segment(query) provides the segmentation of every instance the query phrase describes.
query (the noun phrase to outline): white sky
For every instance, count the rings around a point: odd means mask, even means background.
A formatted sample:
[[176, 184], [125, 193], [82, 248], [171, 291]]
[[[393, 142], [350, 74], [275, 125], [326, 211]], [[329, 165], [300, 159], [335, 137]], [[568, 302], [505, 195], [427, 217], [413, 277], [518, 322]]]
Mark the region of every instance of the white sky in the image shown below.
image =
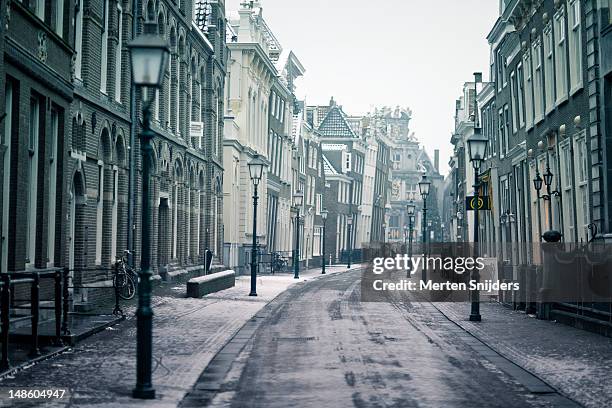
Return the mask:
[[[440, 171], [446, 175], [452, 148], [449, 141], [453, 126], [455, 100], [460, 96], [463, 83], [472, 80], [474, 71], [482, 71], [486, 82], [489, 76], [489, 47], [485, 39], [498, 17], [498, 0], [307, 0], [261, 0], [264, 18], [285, 49], [292, 49], [308, 71], [298, 84], [298, 97], [306, 97], [308, 104], [327, 104], [331, 96], [351, 115], [365, 114], [377, 105], [410, 107], [414, 113], [411, 128], [433, 158], [433, 149], [441, 149]], [[235, 14], [242, 0], [226, 0], [226, 12]]]

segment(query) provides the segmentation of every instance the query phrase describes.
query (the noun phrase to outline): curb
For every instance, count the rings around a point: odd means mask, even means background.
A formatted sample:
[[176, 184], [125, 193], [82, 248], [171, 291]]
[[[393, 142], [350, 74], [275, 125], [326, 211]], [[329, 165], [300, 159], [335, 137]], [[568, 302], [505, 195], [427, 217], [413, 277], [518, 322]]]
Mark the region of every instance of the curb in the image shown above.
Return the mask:
[[59, 355], [72, 348], [73, 347], [68, 345], [60, 348], [51, 352], [35, 358], [30, 360], [25, 361], [0, 373], [0, 381], [18, 372], [28, 368], [31, 366]]

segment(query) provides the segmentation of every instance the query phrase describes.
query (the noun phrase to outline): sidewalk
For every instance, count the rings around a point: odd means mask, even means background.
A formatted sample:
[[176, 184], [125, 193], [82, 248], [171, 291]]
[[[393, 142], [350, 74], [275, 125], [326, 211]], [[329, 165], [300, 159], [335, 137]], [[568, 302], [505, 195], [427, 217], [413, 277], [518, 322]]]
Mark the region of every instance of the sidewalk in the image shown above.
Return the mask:
[[[0, 381], [0, 396], [6, 396], [6, 389], [27, 388], [66, 388], [66, 396], [60, 400], [47, 401], [44, 406], [59, 407], [68, 405], [106, 407], [126, 406], [131, 407], [175, 407], [192, 387], [208, 363], [245, 323], [275, 297], [297, 282], [324, 278], [319, 268], [301, 271], [299, 280], [293, 279], [293, 274], [264, 275], [257, 278], [258, 297], [249, 297], [250, 281], [249, 276], [241, 276], [237, 278], [235, 287], [199, 299], [185, 298], [185, 284], [170, 285], [156, 290], [152, 300], [154, 310], [153, 367], [153, 382], [158, 397], [154, 402], [131, 399], [131, 392], [135, 382], [136, 329], [135, 306], [127, 307], [125, 311], [128, 318], [123, 322], [79, 343], [73, 348], [58, 356], [37, 364]], [[346, 271], [346, 265], [327, 267], [328, 274]], [[0, 406], [11, 403], [0, 399]], [[359, 264], [350, 269], [360, 269]]]
[[538, 320], [521, 312], [513, 311], [497, 303], [481, 303], [482, 322], [471, 322], [467, 320], [470, 310], [470, 303], [434, 303], [433, 305], [455, 323], [508, 359], [535, 375], [556, 389], [562, 394], [588, 407], [600, 408], [608, 406], [612, 400], [612, 386], [607, 379], [612, 371], [612, 339], [551, 321]]

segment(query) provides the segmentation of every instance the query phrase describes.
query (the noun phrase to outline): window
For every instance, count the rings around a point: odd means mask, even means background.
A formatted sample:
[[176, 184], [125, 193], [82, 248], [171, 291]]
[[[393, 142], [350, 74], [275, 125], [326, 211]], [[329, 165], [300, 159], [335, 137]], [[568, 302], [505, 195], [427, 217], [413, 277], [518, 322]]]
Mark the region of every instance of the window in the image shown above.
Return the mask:
[[28, 200], [27, 204], [28, 208], [26, 222], [26, 265], [33, 265], [35, 261], [36, 233], [37, 225], [37, 209], [38, 193], [37, 189], [38, 181], [38, 155], [41, 124], [40, 123], [40, 100], [36, 97], [32, 97], [30, 101], [29, 123], [28, 164], [27, 184], [29, 188], [28, 191]]
[[75, 77], [81, 80], [82, 68], [82, 56], [83, 24], [83, 0], [77, 0], [77, 3], [75, 7], [75, 49], [76, 53], [75, 70]]
[[2, 187], [2, 214], [0, 215], [2, 223], [1, 238], [1, 245], [0, 252], [2, 262], [0, 265], [0, 271], [6, 271], [8, 255], [8, 230], [10, 174], [10, 162], [11, 140], [13, 128], [13, 82], [7, 79], [5, 86], [5, 105], [4, 132], [0, 141], [4, 152], [4, 161]]
[[492, 143], [492, 153], [494, 156], [497, 155], [498, 149], [498, 135], [494, 120], [495, 120], [496, 112], [496, 106], [495, 102], [492, 102], [490, 108], [489, 107], [490, 125], [490, 133], [492, 140], [491, 145]]
[[64, 8], [64, 0], [55, 0], [54, 4], [52, 26], [53, 30], [61, 37], [63, 37], [63, 30]]
[[159, 89], [155, 89], [154, 104], [154, 112], [153, 117], [154, 121], [159, 122], [160, 112], [160, 106], [162, 102], [160, 98], [160, 93]]
[[57, 146], [60, 135], [60, 122], [59, 113], [56, 109], [52, 109], [51, 114], [51, 138], [50, 142], [51, 148], [49, 160], [49, 171], [48, 175], [49, 179], [49, 197], [48, 201], [49, 205], [48, 214], [48, 224], [47, 257], [48, 266], [54, 266], [55, 235], [55, 223], [56, 202], [57, 180], [57, 175], [58, 151]]
[[500, 52], [498, 50], [497, 55], [496, 61], [497, 69], [497, 82], [498, 92], [501, 92], [503, 85], [505, 82], [504, 73], [505, 75], [505, 63], [502, 56]]
[[505, 138], [504, 113], [503, 108], [499, 110], [498, 114], [499, 118], [498, 123], [499, 141], [499, 145], [500, 157], [503, 157], [505, 154]]
[[541, 47], [541, 43], [539, 39], [532, 45], [532, 57], [534, 77], [534, 107], [535, 121], [536, 123], [543, 119], [543, 105], [544, 101], [543, 96], [543, 79]]
[[581, 23], [581, 15], [580, 0], [570, 0], [569, 3], [568, 21], [569, 33], [569, 55], [570, 83], [571, 93], [573, 93], [582, 87], [582, 46]]
[[276, 109], [277, 104], [276, 93], [275, 91], [272, 91], [272, 108], [271, 113], [272, 111], [272, 116], [276, 117]]
[[580, 232], [580, 237], [586, 240], [587, 236], [588, 216], [588, 177], [589, 179], [588, 168], [587, 146], [584, 136], [582, 138], [576, 141], [578, 155], [576, 164], [578, 168], [577, 175], [577, 183], [578, 192], [577, 197], [578, 207], [578, 219], [577, 226], [581, 227]]
[[315, 213], [316, 215], [320, 215], [322, 210], [322, 194], [316, 194], [316, 200]]
[[[121, 93], [122, 85], [121, 76], [123, 72], [122, 67], [122, 44], [123, 40], [122, 31], [122, 23], [123, 15], [121, 6], [117, 4], [117, 16], [118, 38], [118, 43], [116, 49], [115, 63], [116, 67], [115, 74], [115, 99], [117, 102], [121, 102]], [[156, 103], [156, 118], [158, 118], [158, 103]], [[156, 101], [157, 99], [158, 91], [156, 88]]]
[[104, 0], [103, 11], [103, 28], [101, 42], [101, 59], [100, 63], [101, 67], [100, 86], [100, 90], [103, 94], [107, 92], [107, 77], [108, 65], [107, 61], [108, 47], [109, 14], [109, 0]]
[[554, 32], [556, 45], [555, 60], [555, 64], [557, 104], [568, 98], [567, 97], [567, 64], [566, 45], [565, 22], [565, 16], [563, 6], [555, 16]]
[[346, 174], [346, 172], [350, 172], [352, 169], [352, 162], [351, 153], [347, 152], [343, 152], [343, 170]]
[[322, 240], [322, 227], [316, 227], [314, 228], [313, 237], [313, 256], [321, 256]]
[[104, 216], [104, 206], [103, 202], [104, 188], [104, 165], [102, 161], [98, 161], [98, 184], [97, 189], [96, 224], [96, 241], [95, 262], [96, 266], [101, 264], [102, 256], [103, 224]]
[[527, 50], [524, 55], [523, 60], [523, 65], [525, 69], [525, 78], [524, 82], [525, 92], [525, 122], [527, 129], [533, 126], [534, 113], [533, 108], [533, 92], [532, 71], [531, 58], [530, 54], [530, 50]]
[[516, 75], [513, 70], [510, 75], [511, 89], [511, 98], [513, 117], [512, 123], [513, 133], [516, 133], [518, 129], [518, 125], [519, 121], [518, 120], [518, 92], [517, 79]]
[[508, 141], [510, 134], [510, 122], [511, 120], [510, 113], [508, 105], [504, 106], [505, 131], [504, 133], [505, 137], [503, 143], [504, 141], [504, 151], [505, 155], [508, 152], [509, 148], [509, 139]]
[[517, 67], [517, 104], [514, 110], [518, 111], [518, 126], [522, 128], [525, 124], [525, 82], [524, 77], [523, 66], [520, 62]]
[[45, 0], [30, 0], [29, 4], [31, 5], [29, 7], [33, 13], [40, 19], [44, 21], [45, 19]]
[[116, 259], [117, 247], [117, 233], [118, 231], [117, 226], [118, 222], [117, 218], [118, 214], [118, 183], [119, 179], [118, 174], [118, 168], [114, 165], [112, 173], [112, 196], [111, 219], [111, 261], [114, 261]]
[[566, 228], [565, 234], [568, 239], [574, 235], [575, 223], [573, 209], [573, 200], [571, 199], [573, 184], [571, 176], [572, 172], [573, 156], [572, 158], [570, 147], [568, 143], [564, 143], [566, 145], [560, 146], [561, 150], [561, 187], [563, 196], [570, 198], [563, 200], [564, 223]]
[[544, 30], [544, 74], [545, 96], [545, 108], [547, 113], [551, 111], [554, 107], [555, 96], [554, 63], [553, 54], [554, 42], [551, 24], [548, 24]]

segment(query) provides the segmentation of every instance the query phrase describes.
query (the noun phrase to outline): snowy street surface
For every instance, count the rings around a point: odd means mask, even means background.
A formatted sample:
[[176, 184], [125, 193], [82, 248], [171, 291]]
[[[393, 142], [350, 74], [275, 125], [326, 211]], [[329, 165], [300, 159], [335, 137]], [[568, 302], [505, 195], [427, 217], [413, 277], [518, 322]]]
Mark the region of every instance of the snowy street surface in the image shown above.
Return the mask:
[[[280, 293], [297, 282], [319, 278], [321, 272], [319, 268], [301, 272], [299, 281], [294, 279], [292, 274], [263, 275], [258, 278], [257, 297], [249, 297], [250, 279], [247, 275], [237, 278], [235, 287], [199, 299], [185, 298], [185, 284], [172, 284], [155, 289], [152, 301], [155, 314], [153, 324], [153, 383], [157, 393], [157, 401], [144, 401], [132, 399], [130, 395], [135, 384], [136, 335], [135, 307], [124, 309], [128, 318], [124, 322], [79, 343], [70, 351], [36, 365], [0, 382], [0, 406], [13, 406], [15, 400], [6, 399], [8, 391], [23, 388], [59, 388], [68, 390], [62, 399], [47, 400], [46, 404], [22, 401], [18, 407], [40, 406], [51, 407], [124, 407], [175, 407], [191, 387], [210, 360], [244, 323]], [[345, 265], [328, 268], [328, 274], [347, 270]]]
[[[610, 339], [550, 322], [543, 322], [511, 311], [499, 305], [483, 305], [483, 329], [474, 331], [475, 337], [441, 313], [441, 309], [468, 330], [481, 326], [463, 324], [468, 315], [469, 304], [451, 304], [411, 303], [404, 293], [393, 292], [387, 302], [360, 303], [359, 273], [351, 272], [308, 283], [301, 287], [294, 287], [282, 294], [241, 354], [213, 401], [214, 407], [472, 407], [575, 407], [583, 404], [594, 407], [606, 407], [610, 402], [610, 383], [608, 379], [612, 349]], [[503, 356], [508, 356], [529, 369], [525, 371]]]

